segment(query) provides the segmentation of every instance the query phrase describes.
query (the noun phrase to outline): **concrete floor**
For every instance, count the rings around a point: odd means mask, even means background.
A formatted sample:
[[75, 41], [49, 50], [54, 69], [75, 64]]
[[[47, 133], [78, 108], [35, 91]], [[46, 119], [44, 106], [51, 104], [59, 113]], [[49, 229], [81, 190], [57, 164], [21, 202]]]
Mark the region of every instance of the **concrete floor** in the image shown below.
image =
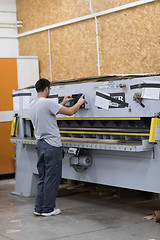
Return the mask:
[[65, 240], [143, 240], [160, 240], [160, 224], [156, 223], [154, 219], [150, 220], [145, 220], [144, 217], [152, 214], [154, 210], [160, 210], [160, 200], [158, 199], [147, 200], [142, 194], [136, 196], [131, 194], [127, 195], [127, 189], [124, 196], [117, 195], [111, 191], [109, 193], [102, 191], [96, 189], [96, 185], [91, 187], [89, 192], [86, 188], [81, 187], [81, 191], [69, 196], [57, 197], [57, 207], [61, 208], [62, 214], [57, 216], [47, 217], [37, 217], [33, 215], [34, 198], [27, 198], [9, 194], [14, 190], [14, 185], [15, 181], [13, 180], [0, 180], [0, 240], [4, 240], [8, 239], [13, 240], [50, 240], [54, 239]]

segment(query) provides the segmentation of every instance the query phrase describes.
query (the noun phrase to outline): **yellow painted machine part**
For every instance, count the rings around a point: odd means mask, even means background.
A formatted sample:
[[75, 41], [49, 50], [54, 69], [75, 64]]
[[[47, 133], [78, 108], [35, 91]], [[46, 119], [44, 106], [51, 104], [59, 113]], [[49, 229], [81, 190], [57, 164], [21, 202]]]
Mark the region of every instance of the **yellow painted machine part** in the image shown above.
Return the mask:
[[57, 118], [57, 120], [141, 120], [141, 118], [140, 117], [130, 118], [125, 117], [127, 118], [120, 118], [122, 117], [118, 118], [114, 117], [108, 118], [104, 118], [106, 117], [102, 118], [104, 117], [100, 118], [98, 117], [92, 118], [88, 117], [90, 118], [84, 118], [86, 117], [82, 118], [71, 117], [68, 117], [64, 118]]
[[[114, 118], [116, 117], [112, 118], [114, 117], [108, 118], [101, 118], [97, 117], [93, 118], [84, 118], [86, 117], [82, 118], [71, 117], [67, 117], [65, 118], [57, 118], [57, 120], [141, 120], [141, 118], [140, 117], [130, 118]], [[30, 118], [26, 118], [26, 120], [32, 120]]]
[[18, 128], [19, 118], [17, 117], [13, 117], [13, 119], [11, 127], [11, 137], [16, 137], [17, 135]]
[[158, 141], [155, 141], [156, 131], [157, 124], [158, 125], [160, 125], [160, 119], [158, 118], [152, 118], [151, 122], [150, 133], [149, 138], [149, 142], [156, 142]]
[[[151, 134], [143, 133], [127, 133], [117, 132], [119, 133], [113, 132], [91, 132], [75, 131], [60, 131], [60, 133], [65, 133], [82, 134], [99, 134], [103, 135], [101, 134], [108, 135], [120, 135], [141, 136], [148, 136]], [[140, 117], [130, 118], [74, 118], [70, 117], [72, 118], [65, 117], [67, 118], [57, 118], [57, 120], [141, 120], [141, 118]], [[30, 118], [26, 118], [26, 120], [30, 120]]]
[[60, 133], [65, 133], [80, 134], [99, 134], [103, 135], [101, 134], [106, 135], [123, 135], [138, 136], [149, 136], [149, 134], [143, 133], [125, 133], [121, 132], [123, 133], [119, 132], [90, 132], [76, 131], [60, 131]]

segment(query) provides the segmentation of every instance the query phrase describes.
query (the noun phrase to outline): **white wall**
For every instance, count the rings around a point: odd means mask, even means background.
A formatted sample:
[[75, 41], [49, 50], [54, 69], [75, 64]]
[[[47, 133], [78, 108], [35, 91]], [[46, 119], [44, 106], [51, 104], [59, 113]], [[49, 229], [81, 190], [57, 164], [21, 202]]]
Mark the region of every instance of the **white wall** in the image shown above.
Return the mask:
[[24, 88], [29, 86], [34, 85], [39, 78], [39, 68], [38, 57], [18, 57], [17, 60], [17, 66], [18, 84], [18, 88]]
[[[38, 58], [36, 57], [19, 57], [18, 42], [17, 33], [18, 35], [17, 27], [13, 27], [15, 26], [13, 25], [17, 23], [16, 0], [0, 0], [0, 58], [16, 58], [17, 60], [17, 72], [18, 80], [17, 78], [18, 88], [23, 88], [35, 84], [39, 77], [39, 71]], [[0, 122], [3, 122], [12, 121], [13, 117], [13, 111], [0, 111]]]
[[17, 33], [17, 28], [7, 27], [6, 26], [6, 25], [10, 25], [14, 23], [16, 23], [17, 19], [16, 8], [16, 0], [0, 0], [0, 58], [7, 58], [15, 57], [19, 56], [18, 45], [18, 40], [16, 37]]
[[[6, 27], [6, 25], [10, 25], [14, 23], [16, 23], [17, 19], [16, 8], [16, 0], [0, 0], [0, 58], [17, 58], [15, 57], [19, 56], [18, 45], [18, 40], [15, 36], [15, 38], [11, 37], [17, 35], [17, 28], [10, 28]], [[13, 111], [0, 111], [0, 122], [3, 122], [12, 121], [13, 117]], [[1, 82], [1, 78], [0, 80]]]
[[[17, 60], [17, 70], [18, 80], [17, 78], [18, 84], [18, 88], [22, 88], [35, 84], [35, 83], [39, 77], [39, 73], [38, 58], [36, 57], [19, 57], [18, 40], [17, 36], [18, 34], [16, 24], [14, 28], [14, 26], [17, 22], [17, 20], [22, 20], [17, 18], [16, 0], [0, 0], [0, 58], [16, 58]], [[24, 24], [19, 24], [22, 25]]]

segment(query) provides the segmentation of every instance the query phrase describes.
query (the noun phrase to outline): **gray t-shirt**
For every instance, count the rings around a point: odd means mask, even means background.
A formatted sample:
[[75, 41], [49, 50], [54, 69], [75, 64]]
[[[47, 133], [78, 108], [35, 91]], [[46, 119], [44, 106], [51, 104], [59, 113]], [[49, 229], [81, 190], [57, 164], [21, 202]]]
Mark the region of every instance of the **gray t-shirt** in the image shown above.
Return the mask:
[[41, 97], [34, 100], [30, 103], [29, 110], [30, 117], [35, 131], [34, 133], [37, 140], [43, 139], [49, 144], [56, 147], [61, 147], [62, 145], [60, 137], [59, 129], [57, 125], [56, 115], [60, 109], [61, 109], [62, 105], [55, 102], [51, 99]]

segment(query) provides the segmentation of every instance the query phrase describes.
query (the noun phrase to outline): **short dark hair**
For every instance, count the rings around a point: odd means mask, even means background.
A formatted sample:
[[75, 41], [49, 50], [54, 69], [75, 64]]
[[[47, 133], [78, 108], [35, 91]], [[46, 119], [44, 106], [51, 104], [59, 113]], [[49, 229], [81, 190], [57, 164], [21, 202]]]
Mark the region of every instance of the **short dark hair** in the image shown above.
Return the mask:
[[49, 88], [51, 83], [50, 82], [50, 81], [44, 78], [39, 79], [36, 83], [35, 86], [37, 92], [43, 92], [46, 87], [48, 87]]

